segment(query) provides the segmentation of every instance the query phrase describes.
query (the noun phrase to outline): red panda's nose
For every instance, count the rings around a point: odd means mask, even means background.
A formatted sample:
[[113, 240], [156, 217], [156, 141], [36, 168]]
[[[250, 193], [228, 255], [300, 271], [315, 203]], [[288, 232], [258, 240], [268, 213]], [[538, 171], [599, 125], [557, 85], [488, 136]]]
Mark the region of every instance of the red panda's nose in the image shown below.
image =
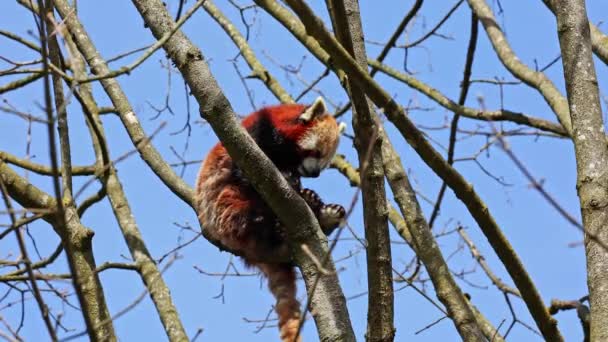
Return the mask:
[[309, 165], [301, 165], [298, 169], [299, 172], [302, 177], [306, 177], [315, 178], [319, 176], [321, 171], [320, 167], [316, 165], [313, 166]]
[[314, 169], [316, 170], [312, 170], [308, 171], [310, 172], [309, 177], [316, 178], [320, 175], [320, 169]]

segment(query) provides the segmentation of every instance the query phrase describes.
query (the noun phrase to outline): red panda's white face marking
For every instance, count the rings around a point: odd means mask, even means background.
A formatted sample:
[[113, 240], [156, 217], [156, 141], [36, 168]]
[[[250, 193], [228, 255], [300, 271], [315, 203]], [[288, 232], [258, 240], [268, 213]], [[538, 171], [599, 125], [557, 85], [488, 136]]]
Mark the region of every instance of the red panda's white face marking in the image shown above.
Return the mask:
[[300, 175], [304, 177], [317, 177], [322, 170], [328, 167], [337, 149], [340, 135], [345, 127], [344, 123], [338, 124], [332, 115], [327, 113], [326, 107], [322, 97], [318, 97], [313, 104], [309, 107], [300, 115], [300, 119], [306, 122], [314, 122], [306, 132], [298, 141], [298, 145], [302, 151], [304, 157], [298, 168]]

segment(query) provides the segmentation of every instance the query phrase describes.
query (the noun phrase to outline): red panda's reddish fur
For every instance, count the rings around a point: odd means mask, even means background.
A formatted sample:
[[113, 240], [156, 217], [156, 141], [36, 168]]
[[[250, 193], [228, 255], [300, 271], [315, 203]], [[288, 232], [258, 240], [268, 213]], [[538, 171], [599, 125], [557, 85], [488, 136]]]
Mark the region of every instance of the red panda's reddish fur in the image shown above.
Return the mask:
[[[242, 257], [247, 265], [257, 267], [268, 280], [269, 288], [276, 300], [275, 309], [278, 315], [281, 340], [285, 342], [300, 341], [298, 330], [300, 319], [300, 305], [296, 298], [295, 270], [293, 266], [289, 249], [284, 236], [285, 232], [280, 221], [234, 163], [222, 144], [218, 143], [212, 149], [203, 162], [196, 184], [196, 198], [199, 220], [202, 227], [215, 242], [232, 253]], [[328, 166], [337, 148], [341, 128], [333, 117], [327, 113], [323, 100], [319, 98], [311, 106], [297, 105], [281, 105], [263, 108], [247, 116], [241, 123], [265, 153], [306, 201], [319, 220], [322, 229], [328, 234], [341, 223], [345, 215], [344, 207], [333, 204], [324, 204], [312, 190], [301, 188], [300, 177], [317, 177], [320, 171]]]

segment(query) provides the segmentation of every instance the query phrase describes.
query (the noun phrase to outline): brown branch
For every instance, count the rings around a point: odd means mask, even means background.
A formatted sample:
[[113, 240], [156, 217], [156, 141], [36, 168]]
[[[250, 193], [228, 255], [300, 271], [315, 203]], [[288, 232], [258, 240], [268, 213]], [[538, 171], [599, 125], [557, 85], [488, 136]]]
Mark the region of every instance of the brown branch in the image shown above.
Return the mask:
[[[7, 163], [12, 164], [41, 175], [45, 175], [50, 176], [54, 175], [51, 168], [45, 165], [34, 163], [26, 159], [20, 158], [9, 153], [4, 151], [0, 151], [0, 159]], [[95, 166], [74, 166], [71, 170], [71, 174], [77, 176], [93, 175], [95, 172]]]
[[408, 48], [414, 47], [418, 45], [435, 34], [438, 29], [447, 21], [463, 2], [465, 0], [458, 0], [442, 18], [434, 27], [421, 37], [413, 42], [406, 44], [405, 46], [406, 50]]
[[546, 120], [521, 113], [503, 109], [492, 111], [480, 110], [464, 106], [464, 105], [453, 101], [434, 88], [417, 79], [416, 78], [400, 72], [395, 69], [383, 64], [370, 60], [368, 64], [379, 69], [380, 71], [393, 78], [404, 83], [428, 97], [443, 107], [459, 115], [472, 119], [486, 121], [510, 121], [515, 123], [532, 127], [545, 131], [551, 132], [561, 136], [568, 136], [567, 131], [560, 125]]
[[18, 80], [11, 82], [8, 83], [2, 86], [0, 86], [0, 94], [6, 93], [7, 92], [12, 91], [25, 86], [43, 77], [45, 75], [42, 73], [34, 73], [30, 75]]
[[[32, 269], [36, 269], [43, 268], [52, 263], [56, 260], [63, 250], [63, 246], [60, 242], [56, 248], [53, 253], [46, 258], [37, 262], [32, 263], [31, 266]], [[9, 276], [16, 276], [21, 275], [27, 272], [27, 269], [19, 269], [2, 275], [2, 277]]]
[[521, 298], [521, 295], [518, 290], [511, 287], [504, 283], [492, 270], [489, 265], [486, 261], [485, 258], [479, 251], [471, 239], [462, 227], [458, 227], [458, 232], [465, 243], [468, 247], [473, 257], [478, 263], [491, 281], [499, 290], [505, 293], [509, 293]]
[[549, 312], [553, 315], [557, 314], [560, 311], [565, 311], [569, 310], [576, 309], [581, 305], [581, 302], [577, 300], [563, 300], [553, 299], [551, 302], [549, 309]]
[[591, 315], [588, 306], [584, 305], [583, 302], [589, 300], [588, 295], [578, 300], [561, 300], [553, 299], [549, 308], [549, 312], [553, 315], [557, 314], [560, 311], [572, 310], [572, 309], [576, 310], [577, 314], [582, 326], [583, 330], [584, 338], [583, 342], [590, 342], [590, 327]]
[[86, 211], [88, 209], [95, 204], [99, 202], [105, 198], [107, 194], [107, 190], [103, 184], [102, 187], [96, 192], [82, 201], [79, 206], [78, 205], [77, 212], [79, 217], [82, 217]]
[[[470, 81], [473, 62], [477, 45], [478, 31], [478, 18], [473, 12], [471, 15], [471, 25], [470, 36], [466, 54], [465, 63], [463, 74], [463, 80], [461, 83], [461, 89], [458, 101], [458, 106], [464, 106], [467, 97], [471, 82]], [[450, 125], [450, 134], [448, 139], [449, 143], [447, 155], [447, 163], [452, 166], [454, 162], [454, 156], [456, 144], [456, 139], [460, 114], [455, 112]], [[429, 226], [432, 230], [435, 220], [438, 216], [447, 186], [446, 182], [442, 182], [441, 188], [438, 193], [437, 198], [429, 219]]]
[[559, 7], [555, 1], [557, 21], [557, 31], [559, 38], [570, 112], [574, 133], [572, 137], [574, 143], [577, 168], [577, 188], [585, 232], [585, 247], [587, 259], [587, 278], [591, 311], [590, 341], [608, 341], [608, 276], [606, 269], [608, 262], [608, 250], [588, 235], [595, 235], [599, 241], [608, 241], [608, 179], [608, 149], [606, 145], [603, 120], [600, 102], [598, 85], [593, 58], [589, 25], [584, 0], [560, 0]]
[[[391, 247], [387, 219], [387, 205], [381, 149], [386, 142], [377, 134], [383, 128], [373, 109], [373, 105], [367, 98], [363, 90], [354, 82], [346, 82], [346, 88], [353, 106], [353, 126], [355, 133], [354, 144], [359, 158], [364, 224], [366, 244], [368, 287], [368, 307], [366, 341], [393, 341], [395, 333], [394, 322], [394, 300]], [[366, 54], [358, 2], [351, 0], [328, 0], [327, 4], [337, 38], [359, 65], [366, 68]], [[287, 1], [290, 6], [294, 6], [295, 2]]]

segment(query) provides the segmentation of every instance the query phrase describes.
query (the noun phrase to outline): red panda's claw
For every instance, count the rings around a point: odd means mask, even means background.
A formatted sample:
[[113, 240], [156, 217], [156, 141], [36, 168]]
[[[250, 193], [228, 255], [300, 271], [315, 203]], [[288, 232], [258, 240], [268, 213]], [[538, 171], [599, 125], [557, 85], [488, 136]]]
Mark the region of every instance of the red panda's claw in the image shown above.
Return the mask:
[[317, 193], [312, 190], [305, 188], [304, 188], [300, 190], [300, 194], [301, 196], [313, 210], [313, 212], [317, 208], [324, 205], [321, 199]]
[[319, 221], [324, 232], [328, 235], [336, 228], [345, 226], [346, 222], [346, 213], [345, 209], [341, 205], [335, 204], [327, 204], [322, 207], [320, 213], [319, 217]]

